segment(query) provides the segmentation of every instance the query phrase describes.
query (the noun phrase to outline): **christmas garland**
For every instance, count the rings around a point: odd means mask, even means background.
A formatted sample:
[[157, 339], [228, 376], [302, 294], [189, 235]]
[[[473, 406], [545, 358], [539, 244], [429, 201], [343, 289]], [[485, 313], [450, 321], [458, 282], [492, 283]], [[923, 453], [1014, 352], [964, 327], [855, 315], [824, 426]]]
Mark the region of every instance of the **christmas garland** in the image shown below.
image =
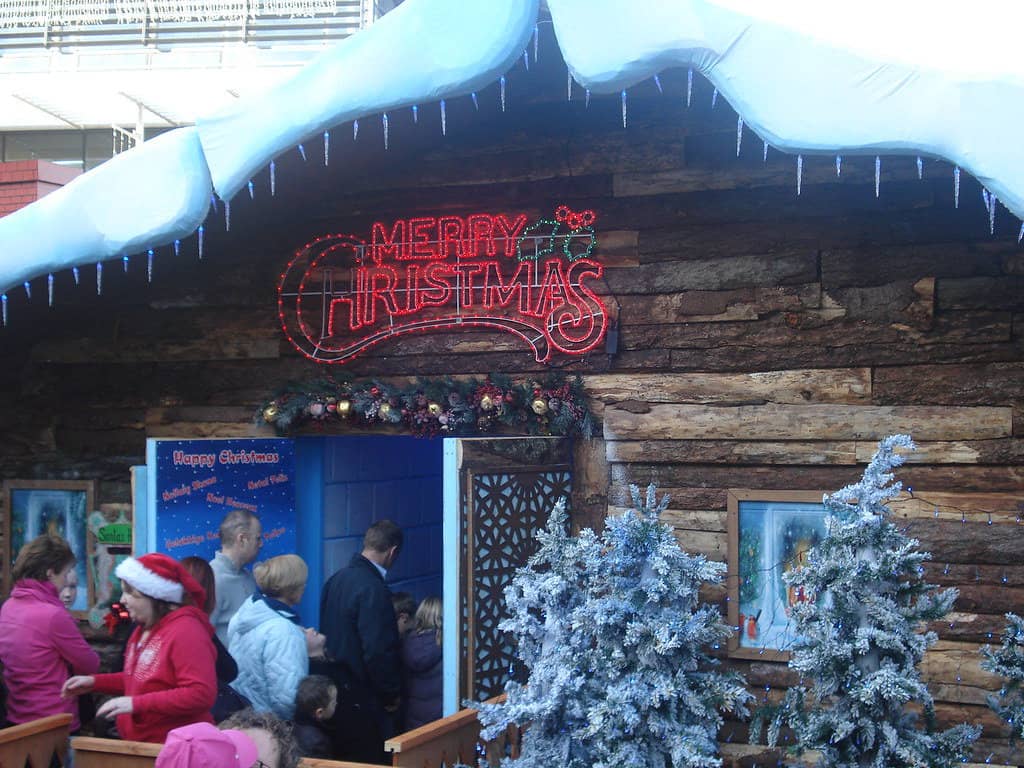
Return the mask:
[[592, 436], [593, 425], [579, 376], [570, 381], [558, 373], [551, 373], [544, 382], [514, 382], [506, 376], [492, 375], [482, 381], [473, 378], [467, 381], [418, 379], [416, 385], [406, 389], [380, 382], [339, 382], [331, 378], [291, 384], [278, 392], [257, 410], [256, 423], [272, 425], [279, 434], [285, 435], [305, 426], [347, 422], [360, 426], [386, 425], [402, 428], [419, 437], [462, 436], [489, 432], [502, 427], [531, 435]]

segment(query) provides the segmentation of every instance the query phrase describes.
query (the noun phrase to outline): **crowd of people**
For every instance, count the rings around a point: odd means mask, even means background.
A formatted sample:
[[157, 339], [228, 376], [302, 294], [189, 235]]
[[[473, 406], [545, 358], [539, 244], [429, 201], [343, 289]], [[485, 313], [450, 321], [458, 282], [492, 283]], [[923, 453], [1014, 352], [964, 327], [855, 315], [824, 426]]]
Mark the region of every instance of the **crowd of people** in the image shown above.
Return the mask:
[[297, 608], [307, 586], [308, 567], [298, 554], [279, 555], [256, 563], [263, 540], [260, 522], [250, 511], [233, 510], [220, 527], [221, 547], [211, 562], [193, 556], [179, 560], [156, 552], [126, 559], [115, 568], [123, 589], [121, 601], [133, 623], [120, 670], [100, 673], [100, 658], [84, 639], [69, 609], [75, 598], [75, 557], [67, 541], [47, 533], [22, 546], [12, 569], [13, 590], [0, 609], [0, 658], [7, 695], [6, 726], [62, 712], [72, 714], [72, 733], [80, 729], [78, 698], [106, 697], [94, 712], [98, 722], [113, 720], [112, 735], [129, 740], [166, 743], [156, 765], [177, 768], [205, 765], [272, 768], [292, 768], [302, 756], [382, 764], [391, 762], [383, 749], [384, 740], [442, 716], [441, 600], [429, 596], [418, 605], [408, 593], [391, 593], [384, 580], [404, 544], [402, 530], [388, 519], [375, 522], [365, 533], [362, 550], [325, 582], [320, 601], [321, 632], [302, 624]]

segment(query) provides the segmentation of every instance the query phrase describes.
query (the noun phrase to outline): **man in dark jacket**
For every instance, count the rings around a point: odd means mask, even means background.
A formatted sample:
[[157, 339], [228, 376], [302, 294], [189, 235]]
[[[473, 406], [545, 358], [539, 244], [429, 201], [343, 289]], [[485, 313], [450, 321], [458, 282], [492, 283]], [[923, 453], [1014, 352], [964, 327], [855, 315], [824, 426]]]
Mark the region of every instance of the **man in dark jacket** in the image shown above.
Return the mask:
[[332, 724], [336, 740], [336, 753], [340, 759], [382, 764], [391, 763], [383, 749], [384, 740], [394, 735], [394, 714], [398, 709], [401, 686], [400, 643], [390, 591], [385, 584], [384, 577], [395, 561], [403, 543], [403, 532], [391, 520], [382, 520], [373, 524], [365, 533], [362, 551], [328, 580], [322, 591], [320, 608], [321, 628], [326, 636], [327, 653], [333, 664], [326, 670], [338, 685], [338, 705]]

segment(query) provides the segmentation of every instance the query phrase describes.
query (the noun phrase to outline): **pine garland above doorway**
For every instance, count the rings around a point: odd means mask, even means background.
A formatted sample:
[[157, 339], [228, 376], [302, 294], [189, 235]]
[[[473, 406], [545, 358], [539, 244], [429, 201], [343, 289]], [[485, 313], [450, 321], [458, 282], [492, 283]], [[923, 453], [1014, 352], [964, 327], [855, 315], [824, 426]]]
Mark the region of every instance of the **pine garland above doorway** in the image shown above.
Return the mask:
[[258, 424], [271, 424], [280, 435], [291, 434], [309, 425], [324, 426], [345, 422], [364, 427], [385, 426], [396, 427], [420, 437], [465, 436], [498, 430], [529, 435], [583, 436], [589, 438], [593, 432], [593, 422], [580, 377], [569, 379], [554, 371], [542, 381], [514, 381], [509, 377], [493, 373], [485, 379], [456, 380], [420, 378], [406, 388], [376, 380], [341, 382], [328, 378], [287, 384], [259, 407], [255, 419]]

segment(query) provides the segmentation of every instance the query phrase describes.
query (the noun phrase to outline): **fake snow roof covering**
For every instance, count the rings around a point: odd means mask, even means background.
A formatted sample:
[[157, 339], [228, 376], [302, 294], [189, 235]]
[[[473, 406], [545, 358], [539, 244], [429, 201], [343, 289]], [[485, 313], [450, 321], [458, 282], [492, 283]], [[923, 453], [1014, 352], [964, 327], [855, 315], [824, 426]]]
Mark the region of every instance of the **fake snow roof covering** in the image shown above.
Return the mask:
[[[952, 6], [919, 0], [776, 0], [547, 0], [557, 40], [573, 78], [596, 93], [616, 93], [671, 66], [689, 66], [711, 81], [751, 129], [775, 147], [792, 153], [905, 154], [942, 158], [971, 173], [1016, 215], [1024, 219], [1024, 154], [1017, 133], [1024, 122], [1024, 62], [1013, 36], [1024, 26], [1024, 6], [1015, 0]], [[250, 96], [188, 128], [172, 131], [114, 158], [39, 201], [0, 220], [0, 286], [11, 286], [53, 271], [147, 250], [192, 234], [207, 216], [212, 191], [228, 201], [278, 154], [331, 127], [362, 116], [466, 94], [492, 82], [515, 63], [530, 40], [537, 17], [539, 0], [408, 0], [393, 12], [317, 58], [290, 80], [258, 96]]]

